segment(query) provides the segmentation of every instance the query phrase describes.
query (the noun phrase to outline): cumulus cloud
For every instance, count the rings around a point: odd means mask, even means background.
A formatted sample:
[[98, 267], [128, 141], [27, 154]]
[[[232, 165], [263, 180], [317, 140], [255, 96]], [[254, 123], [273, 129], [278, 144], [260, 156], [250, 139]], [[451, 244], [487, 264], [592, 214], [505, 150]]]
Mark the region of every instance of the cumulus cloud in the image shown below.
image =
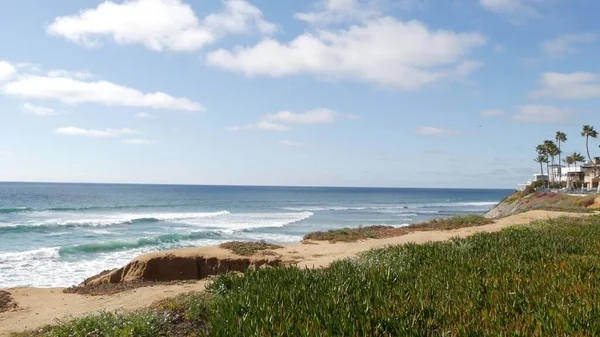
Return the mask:
[[63, 37], [73, 42], [92, 47], [100, 45], [103, 39], [112, 38], [116, 43], [124, 45], [133, 44], [143, 44], [146, 48], [156, 51], [196, 51], [207, 45], [228, 34], [236, 34], [245, 33], [255, 30], [265, 34], [270, 34], [276, 31], [277, 27], [264, 19], [261, 11], [246, 0], [228, 0], [224, 2], [224, 8], [221, 12], [212, 14], [201, 20], [196, 15], [191, 7], [179, 0], [130, 0], [120, 3], [106, 1], [94, 8], [85, 10], [78, 14], [58, 17], [47, 27], [48, 34]]
[[425, 126], [416, 130], [416, 133], [420, 135], [431, 136], [444, 136], [457, 135], [461, 133], [458, 131], [429, 126]]
[[88, 79], [95, 77], [94, 74], [93, 74], [86, 70], [82, 71], [70, 71], [62, 69], [54, 69], [47, 72], [47, 76], [49, 77], [58, 78], [68, 78], [79, 79], [83, 80]]
[[304, 143], [295, 141], [286, 140], [282, 140], [278, 143], [281, 145], [291, 147], [300, 147], [305, 145]]
[[481, 117], [501, 117], [507, 114], [506, 113], [506, 112], [502, 110], [494, 109], [487, 109], [480, 112], [480, 114]]
[[58, 115], [58, 114], [54, 109], [46, 107], [34, 105], [30, 103], [26, 103], [22, 105], [26, 113], [27, 113], [39, 116], [51, 116]]
[[229, 34], [242, 34], [256, 29], [261, 33], [268, 35], [275, 33], [278, 29], [276, 24], [264, 20], [262, 11], [245, 0], [230, 0], [225, 2], [225, 9], [221, 12], [208, 15], [204, 20], [204, 24], [214, 35]]
[[597, 74], [586, 72], [565, 73], [547, 72], [542, 74], [540, 81], [542, 88], [530, 93], [530, 98], [540, 98], [545, 97], [558, 99], [571, 100], [583, 99], [600, 97], [600, 81]]
[[282, 111], [277, 113], [264, 116], [261, 120], [256, 123], [238, 126], [233, 126], [226, 129], [230, 131], [257, 130], [277, 131], [281, 132], [290, 130], [292, 124], [325, 124], [334, 123], [339, 114], [332, 110], [324, 108], [318, 108], [304, 112], [296, 113], [288, 111]]
[[8, 80], [16, 73], [16, 68], [8, 62], [0, 60], [0, 82]]
[[135, 134], [139, 133], [139, 131], [127, 128], [117, 129], [105, 129], [101, 130], [95, 129], [87, 129], [75, 127], [60, 127], [55, 130], [55, 133], [62, 135], [71, 136], [101, 137], [115, 137], [123, 135], [128, 135]]
[[315, 11], [298, 13], [294, 14], [296, 19], [312, 24], [321, 25], [325, 25], [334, 23], [338, 23], [346, 21], [363, 21], [370, 18], [376, 17], [381, 15], [381, 12], [379, 8], [379, 1], [351, 0], [321, 0], [317, 5]]
[[578, 50], [577, 46], [583, 44], [591, 43], [595, 41], [598, 35], [591, 33], [582, 33], [580, 34], [576, 34], [564, 35], [559, 37], [555, 39], [542, 42], [541, 47], [544, 52], [549, 56], [554, 57], [563, 57], [572, 54], [576, 53]]
[[147, 107], [145, 108], [199, 111], [205, 110], [202, 105], [184, 98], [176, 98], [161, 92], [143, 93], [135, 89], [119, 85], [106, 81], [86, 81], [63, 77], [54, 77], [31, 75], [25, 75], [2, 85], [1, 90], [4, 94], [28, 98], [55, 99], [67, 104], [96, 103], [113, 106]]
[[122, 141], [122, 143], [132, 145], [151, 145], [155, 143], [155, 141], [143, 138], [132, 138], [134, 139], [129, 139]]
[[231, 50], [220, 49], [208, 54], [206, 60], [208, 65], [231, 71], [243, 73], [248, 76], [261, 76], [279, 77], [303, 74], [310, 74], [320, 79], [333, 80], [346, 79], [409, 90], [417, 89], [432, 83], [457, 76], [464, 76], [478, 67], [480, 63], [468, 60], [467, 56], [474, 50], [486, 43], [486, 39], [478, 33], [459, 33], [441, 30], [431, 30], [424, 24], [418, 21], [403, 22], [391, 17], [381, 17], [341, 30], [319, 30], [314, 33], [304, 33], [285, 44], [270, 38], [265, 39], [253, 46], [235, 48]]
[[524, 105], [518, 107], [518, 112], [513, 116], [514, 120], [521, 122], [529, 123], [552, 124], [560, 124], [566, 122], [573, 112], [570, 109], [553, 107], [554, 106], [534, 105]]
[[538, 10], [534, 7], [532, 3], [538, 3], [544, 0], [479, 0], [480, 5], [487, 10], [498, 14], [507, 15], [514, 24], [522, 21], [522, 20], [541, 17], [541, 15]]

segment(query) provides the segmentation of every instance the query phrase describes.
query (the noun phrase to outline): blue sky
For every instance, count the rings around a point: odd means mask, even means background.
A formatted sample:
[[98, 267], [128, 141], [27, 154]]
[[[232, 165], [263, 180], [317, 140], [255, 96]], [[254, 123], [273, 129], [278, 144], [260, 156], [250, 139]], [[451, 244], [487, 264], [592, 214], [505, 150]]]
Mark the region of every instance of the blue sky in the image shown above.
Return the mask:
[[[116, 1], [76, 0], [46, 1], [24, 0], [0, 4], [0, 181], [124, 182], [139, 183], [432, 187], [514, 187], [536, 171], [534, 146], [561, 130], [569, 136], [564, 152], [585, 152], [585, 140], [579, 136], [581, 124], [599, 124], [600, 99], [600, 36], [600, 2], [589, 0], [411, 0], [223, 1], [145, 0]], [[597, 141], [592, 141], [592, 152], [600, 155]]]

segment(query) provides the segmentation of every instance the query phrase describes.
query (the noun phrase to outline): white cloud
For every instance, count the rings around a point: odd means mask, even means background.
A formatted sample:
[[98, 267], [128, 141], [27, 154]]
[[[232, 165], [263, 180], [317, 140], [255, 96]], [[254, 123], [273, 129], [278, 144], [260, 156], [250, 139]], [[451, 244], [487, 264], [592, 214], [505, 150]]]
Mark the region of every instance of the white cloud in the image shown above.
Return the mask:
[[157, 117], [149, 113], [145, 112], [140, 112], [135, 114], [135, 118], [136, 117], [140, 118], [153, 119]]
[[290, 130], [290, 127], [268, 121], [263, 120], [256, 123], [238, 126], [232, 126], [227, 128], [228, 131], [234, 131], [234, 132], [246, 130], [264, 130], [271, 131], [284, 132]]
[[428, 126], [427, 126], [419, 128], [416, 132], [417, 134], [429, 136], [442, 136], [457, 135], [461, 133], [455, 130], [450, 130], [436, 127]]
[[135, 138], [131, 139], [128, 139], [121, 142], [125, 144], [136, 145], [150, 145], [155, 143], [156, 142], [148, 139], [140, 138]]
[[295, 141], [286, 140], [282, 140], [278, 143], [281, 145], [291, 147], [300, 147], [305, 145], [304, 143]]
[[317, 6], [316, 11], [310, 12], [296, 13], [295, 16], [298, 20], [301, 20], [311, 24], [320, 25], [325, 25], [334, 23], [338, 23], [346, 21], [362, 21], [382, 15], [379, 9], [379, 1], [343, 0], [321, 0]]
[[518, 107], [518, 112], [513, 116], [514, 120], [521, 122], [531, 123], [560, 124], [566, 122], [573, 112], [569, 109], [540, 105], [524, 105]]
[[48, 71], [47, 75], [48, 77], [59, 78], [65, 78], [82, 79], [80, 80], [89, 79], [95, 77], [94, 74], [93, 74], [86, 70], [82, 71], [70, 71], [62, 69], [55, 69]]
[[270, 121], [277, 122], [287, 124], [317, 124], [334, 123], [338, 112], [323, 108], [318, 108], [306, 112], [300, 113], [295, 113], [288, 111], [283, 111], [275, 114], [269, 115], [265, 118]]
[[22, 108], [28, 113], [39, 116], [51, 116], [58, 115], [58, 114], [54, 109], [46, 107], [41, 106], [37, 106], [29, 103], [25, 103]]
[[440, 30], [436, 31], [431, 30], [423, 23], [416, 21], [402, 22], [390, 17], [382, 17], [342, 30], [319, 30], [314, 34], [305, 32], [288, 43], [284, 43], [268, 38], [251, 47], [239, 47], [231, 51], [222, 49], [209, 53], [205, 59], [208, 64], [219, 68], [243, 73], [249, 76], [262, 75], [276, 77], [304, 74], [311, 74], [322, 79], [347, 79], [410, 90], [459, 75], [463, 76], [476, 68], [479, 64], [465, 59], [470, 52], [486, 43], [486, 39], [478, 33], [458, 33]]
[[576, 34], [564, 35], [559, 37], [555, 39], [542, 42], [541, 47], [544, 52], [548, 55], [552, 57], [561, 57], [576, 53], [578, 50], [575, 46], [581, 44], [590, 43], [596, 40], [597, 35], [592, 33], [582, 33], [580, 34]]
[[5, 61], [0, 61], [0, 82], [8, 80], [16, 73], [16, 68], [12, 65], [9, 63]]
[[565, 73], [546, 72], [542, 74], [541, 79], [542, 88], [529, 94], [531, 98], [539, 98], [546, 97], [558, 99], [573, 100], [600, 97], [600, 79], [597, 74], [585, 72]]
[[106, 1], [92, 9], [87, 9], [76, 15], [57, 17], [47, 28], [47, 32], [52, 35], [61, 36], [73, 42], [89, 46], [98, 46], [104, 38], [111, 37], [116, 43], [124, 45], [131, 44], [141, 44], [151, 50], [160, 51], [168, 50], [175, 51], [195, 51], [225, 35], [236, 33], [245, 33], [255, 29], [263, 33], [273, 33], [276, 29], [275, 25], [264, 20], [261, 11], [245, 0], [228, 0], [224, 2], [225, 7], [222, 12], [207, 16], [203, 22], [195, 14], [191, 6], [178, 0], [129, 0], [122, 3], [115, 3], [111, 1]]
[[62, 135], [73, 136], [101, 137], [115, 137], [123, 135], [128, 135], [135, 134], [139, 133], [139, 131], [127, 128], [117, 129], [106, 129], [102, 130], [92, 129], [86, 129], [75, 127], [63, 127], [55, 129], [55, 133]]
[[498, 14], [509, 15], [513, 23], [517, 23], [524, 19], [531, 18], [536, 18], [542, 15], [532, 6], [531, 2], [538, 3], [543, 0], [479, 0], [480, 5], [484, 8], [490, 11]]
[[494, 109], [487, 109], [480, 112], [480, 114], [481, 117], [501, 117], [506, 115], [506, 112], [502, 110]]
[[238, 126], [233, 126], [226, 129], [231, 131], [254, 130], [252, 129], [260, 130], [277, 131], [281, 132], [290, 130], [290, 124], [325, 124], [334, 123], [339, 114], [332, 110], [324, 108], [319, 108], [299, 113], [287, 111], [282, 111], [277, 113], [264, 116], [261, 120], [256, 123]]
[[277, 25], [263, 19], [262, 11], [245, 0], [229, 0], [225, 2], [225, 11], [209, 15], [204, 20], [204, 25], [210, 29], [214, 34], [227, 33], [243, 34], [256, 28], [260, 32], [267, 35], [275, 33], [278, 29]]
[[67, 104], [90, 103], [98, 103], [111, 106], [120, 106], [143, 107], [158, 109], [165, 109], [199, 111], [204, 110], [202, 105], [184, 98], [176, 98], [161, 92], [149, 93], [143, 93], [137, 90], [105, 81], [88, 82], [64, 77], [59, 78], [31, 75], [25, 75], [12, 82], [8, 82], [1, 87], [1, 91], [6, 94], [30, 98], [57, 99]]

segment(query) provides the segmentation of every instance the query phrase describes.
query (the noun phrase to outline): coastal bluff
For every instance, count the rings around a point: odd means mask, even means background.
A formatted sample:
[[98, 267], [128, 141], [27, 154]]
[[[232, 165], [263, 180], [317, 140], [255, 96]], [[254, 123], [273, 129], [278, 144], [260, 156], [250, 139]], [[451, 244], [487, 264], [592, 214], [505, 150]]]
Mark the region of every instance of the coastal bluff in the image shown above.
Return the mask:
[[240, 256], [218, 247], [202, 247], [200, 248], [190, 248], [150, 253], [138, 256], [126, 265], [120, 268], [102, 272], [85, 280], [80, 286], [93, 286], [137, 281], [160, 282], [188, 280], [199, 280], [211, 276], [235, 272], [244, 272], [250, 269], [281, 264], [281, 258], [277, 255], [264, 255]]
[[532, 210], [546, 210], [576, 212], [587, 212], [591, 213], [595, 210], [600, 209], [600, 194], [583, 195], [579, 195], [549, 192], [536, 192], [525, 195], [522, 191], [518, 191], [503, 200], [483, 215], [487, 218], [496, 219]]

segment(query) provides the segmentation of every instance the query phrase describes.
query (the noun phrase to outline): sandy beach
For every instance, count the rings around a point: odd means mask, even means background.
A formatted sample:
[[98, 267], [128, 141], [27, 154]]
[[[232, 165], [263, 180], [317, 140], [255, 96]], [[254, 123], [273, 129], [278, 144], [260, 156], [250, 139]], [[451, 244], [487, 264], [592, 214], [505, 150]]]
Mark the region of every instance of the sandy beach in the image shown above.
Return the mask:
[[[87, 296], [76, 294], [67, 294], [62, 292], [63, 288], [16, 288], [8, 289], [17, 305], [17, 309], [0, 314], [0, 336], [7, 336], [11, 333], [37, 328], [54, 323], [58, 319], [65, 319], [73, 317], [80, 317], [103, 310], [109, 311], [134, 310], [146, 307], [159, 300], [192, 291], [202, 291], [209, 280], [202, 280], [196, 282], [177, 285], [162, 285], [135, 289], [114, 295], [98, 296]], [[529, 223], [533, 221], [567, 216], [572, 217], [585, 217], [591, 214], [556, 212], [536, 210], [499, 219], [488, 225], [444, 231], [433, 231], [413, 232], [407, 235], [382, 239], [371, 239], [353, 243], [339, 243], [317, 242], [310, 244], [294, 243], [277, 250], [283, 261], [295, 261], [300, 268], [322, 268], [336, 260], [354, 257], [359, 253], [375, 248], [408, 243], [422, 243], [447, 240], [453, 237], [465, 237], [480, 232], [494, 232], [510, 226]], [[197, 248], [205, 253], [224, 254], [223, 249], [216, 247]]]

